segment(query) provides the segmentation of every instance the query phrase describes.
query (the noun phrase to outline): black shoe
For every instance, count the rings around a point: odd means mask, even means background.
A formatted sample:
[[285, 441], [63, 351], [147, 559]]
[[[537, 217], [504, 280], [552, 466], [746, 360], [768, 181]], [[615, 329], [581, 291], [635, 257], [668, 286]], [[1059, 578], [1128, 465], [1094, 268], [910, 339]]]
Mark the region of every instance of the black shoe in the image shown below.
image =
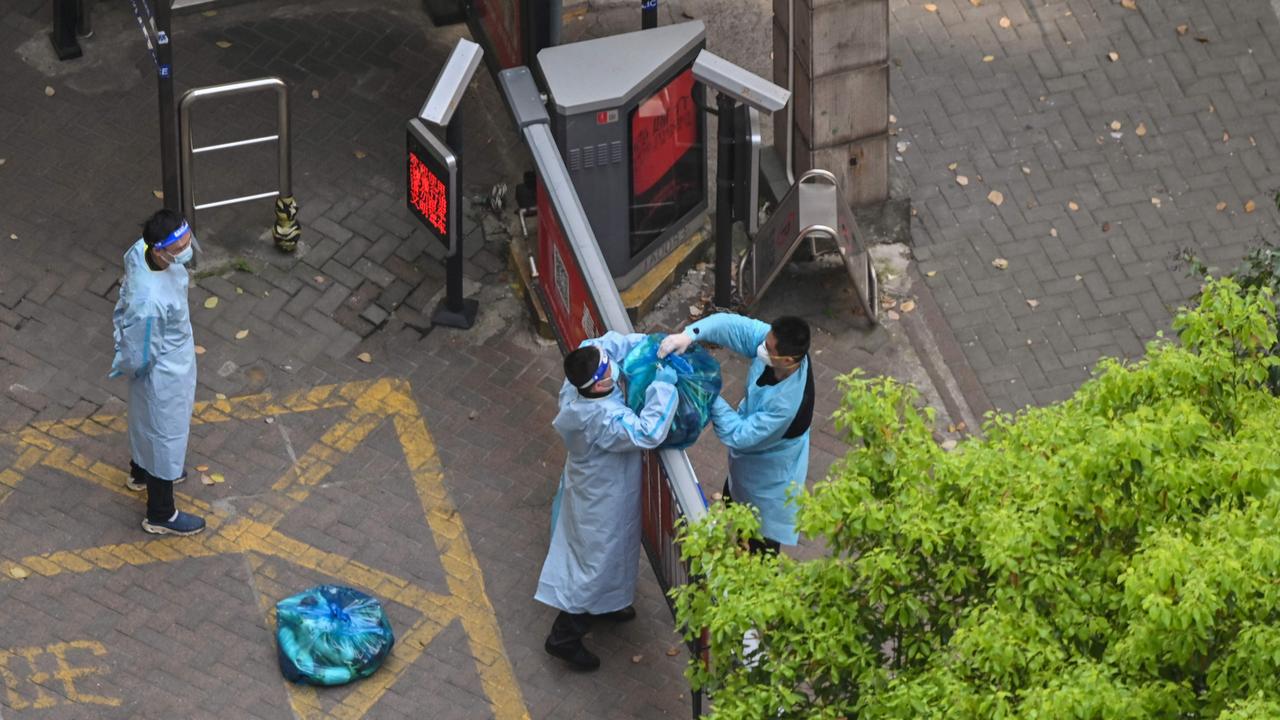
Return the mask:
[[568, 646], [553, 645], [549, 640], [544, 643], [544, 648], [548, 654], [566, 661], [572, 669], [585, 672], [594, 671], [600, 667], [600, 659], [595, 654], [586, 649], [579, 640]]
[[635, 619], [637, 615], [636, 611], [633, 606], [628, 606], [619, 610], [594, 616], [592, 617], [608, 620], [619, 623], [629, 622]]

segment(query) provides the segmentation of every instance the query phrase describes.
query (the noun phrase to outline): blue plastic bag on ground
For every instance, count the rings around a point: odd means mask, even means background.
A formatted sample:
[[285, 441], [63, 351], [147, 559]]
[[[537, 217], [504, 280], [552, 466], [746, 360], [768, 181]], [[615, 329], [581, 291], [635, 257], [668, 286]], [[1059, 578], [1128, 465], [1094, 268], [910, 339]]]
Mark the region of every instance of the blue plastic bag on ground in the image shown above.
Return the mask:
[[656, 354], [664, 334], [651, 334], [624, 358], [621, 369], [627, 380], [627, 404], [635, 412], [640, 412], [644, 405], [645, 393], [652, 382], [659, 362], [666, 363], [676, 371], [677, 377], [676, 387], [679, 398], [676, 415], [669, 433], [661, 448], [685, 449], [694, 443], [710, 419], [710, 408], [720, 393], [722, 380], [719, 364], [709, 352], [700, 346], [694, 345], [682, 355], [671, 354], [660, 362]]
[[286, 679], [296, 683], [326, 686], [339, 685], [371, 675], [382, 663], [394, 646], [394, 634], [378, 600], [352, 588], [333, 585], [320, 585], [276, 603], [278, 654], [281, 670]]

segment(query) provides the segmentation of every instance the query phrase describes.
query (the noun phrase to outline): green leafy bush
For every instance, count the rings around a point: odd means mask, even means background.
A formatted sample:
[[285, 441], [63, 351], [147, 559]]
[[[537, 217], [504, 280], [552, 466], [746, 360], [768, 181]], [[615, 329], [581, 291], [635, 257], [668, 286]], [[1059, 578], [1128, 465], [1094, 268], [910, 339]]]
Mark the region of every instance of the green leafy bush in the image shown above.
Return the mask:
[[[710, 630], [712, 667], [690, 664], [689, 679], [711, 697], [712, 716], [722, 720], [777, 717], [828, 720], [843, 718], [1280, 718], [1280, 401], [1265, 388], [1277, 340], [1276, 310], [1268, 288], [1209, 280], [1196, 309], [1180, 311], [1174, 323], [1182, 344], [1158, 338], [1136, 364], [1106, 359], [1071, 399], [1053, 406], [988, 417], [983, 433], [946, 452], [934, 440], [932, 411], [920, 408], [915, 390], [888, 378], [842, 377], [843, 402], [834, 419], [852, 449], [813, 491], [798, 498], [802, 531], [826, 547], [825, 556], [804, 562], [746, 554], [739, 542], [760, 532], [756, 517], [742, 506], [714, 507], [706, 520], [684, 530], [684, 552], [698, 581], [674, 592], [681, 625]], [[742, 636], [755, 628], [760, 649], [747, 655]]]

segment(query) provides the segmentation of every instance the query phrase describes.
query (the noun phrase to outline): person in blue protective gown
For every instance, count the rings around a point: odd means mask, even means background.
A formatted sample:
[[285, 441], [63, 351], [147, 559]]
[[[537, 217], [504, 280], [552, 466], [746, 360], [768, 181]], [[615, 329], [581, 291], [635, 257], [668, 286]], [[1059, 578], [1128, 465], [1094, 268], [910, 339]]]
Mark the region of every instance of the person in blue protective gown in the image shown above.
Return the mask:
[[658, 357], [684, 352], [692, 343], [700, 341], [719, 344], [751, 360], [744, 399], [736, 409], [721, 397], [715, 399], [710, 416], [717, 436], [728, 449], [729, 476], [723, 493], [726, 502], [741, 502], [754, 507], [760, 515], [764, 542], [751, 540], [752, 551], [777, 553], [781, 544], [795, 545], [799, 537], [795, 524], [796, 506], [789, 499], [803, 488], [808, 471], [809, 433], [814, 407], [814, 381], [808, 353], [811, 333], [806, 320], [788, 315], [769, 323], [733, 314], [721, 313], [706, 317], [665, 338], [659, 348]]
[[553, 509], [550, 546], [541, 571], [535, 599], [560, 611], [544, 644], [545, 650], [579, 670], [596, 670], [601, 660], [581, 642], [595, 618], [623, 621], [635, 618], [634, 599], [641, 541], [641, 467], [643, 450], [655, 448], [663, 442], [673, 421], [678, 401], [675, 370], [661, 366], [646, 393], [644, 406], [638, 414], [629, 408], [618, 385], [620, 361], [646, 336], [613, 332], [588, 340], [564, 358], [565, 380], [559, 394], [559, 411], [552, 424], [565, 443], [567, 457]]
[[132, 468], [126, 484], [131, 490], [147, 491], [147, 511], [141, 527], [148, 533], [186, 535], [198, 534], [205, 526], [204, 519], [175, 509], [173, 485], [186, 477], [184, 470], [196, 384], [196, 357], [188, 304], [189, 275], [184, 265], [193, 258], [193, 237], [188, 225], [177, 212], [161, 209], [143, 225], [143, 235], [124, 255], [125, 272], [113, 316], [115, 351], [110, 377], [126, 377], [129, 383], [128, 426]]

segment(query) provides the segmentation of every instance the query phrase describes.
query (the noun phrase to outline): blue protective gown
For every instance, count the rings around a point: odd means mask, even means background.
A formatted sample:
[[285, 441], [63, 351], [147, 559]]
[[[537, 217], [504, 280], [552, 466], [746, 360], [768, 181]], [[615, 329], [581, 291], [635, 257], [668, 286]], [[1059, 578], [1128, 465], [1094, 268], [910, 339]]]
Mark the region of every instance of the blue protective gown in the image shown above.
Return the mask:
[[113, 317], [115, 353], [110, 376], [126, 376], [129, 380], [128, 430], [133, 461], [154, 476], [167, 481], [181, 477], [187, 448], [197, 377], [196, 357], [188, 305], [189, 276], [184, 266], [173, 264], [161, 271], [150, 270], [145, 257], [146, 244], [139, 239], [124, 255], [125, 272]]
[[656, 380], [647, 388], [644, 408], [638, 415], [628, 408], [617, 384], [619, 364], [630, 350], [645, 339], [645, 335], [610, 332], [599, 338], [584, 341], [583, 345], [595, 345], [611, 359], [616, 387], [607, 397], [585, 398], [566, 380], [559, 393], [559, 412], [552, 423], [567, 448], [567, 457], [553, 511], [551, 540], [534, 599], [566, 612], [601, 614], [629, 607], [634, 598], [641, 540], [641, 474], [642, 450], [655, 448], [664, 440], [674, 418], [678, 398], [674, 385]]
[[733, 500], [754, 506], [760, 513], [763, 536], [785, 544], [795, 544], [799, 538], [795, 525], [796, 505], [788, 500], [803, 489], [808, 472], [809, 430], [793, 438], [784, 438], [803, 400], [809, 361], [807, 354], [796, 371], [776, 385], [758, 386], [757, 381], [767, 366], [756, 356], [757, 348], [770, 332], [771, 326], [761, 321], [733, 314], [719, 313], [686, 326], [684, 332], [696, 341], [704, 341], [724, 346], [752, 360], [747, 376], [745, 397], [736, 410], [722, 398], [716, 398], [711, 414], [716, 434], [729, 449], [729, 483]]

